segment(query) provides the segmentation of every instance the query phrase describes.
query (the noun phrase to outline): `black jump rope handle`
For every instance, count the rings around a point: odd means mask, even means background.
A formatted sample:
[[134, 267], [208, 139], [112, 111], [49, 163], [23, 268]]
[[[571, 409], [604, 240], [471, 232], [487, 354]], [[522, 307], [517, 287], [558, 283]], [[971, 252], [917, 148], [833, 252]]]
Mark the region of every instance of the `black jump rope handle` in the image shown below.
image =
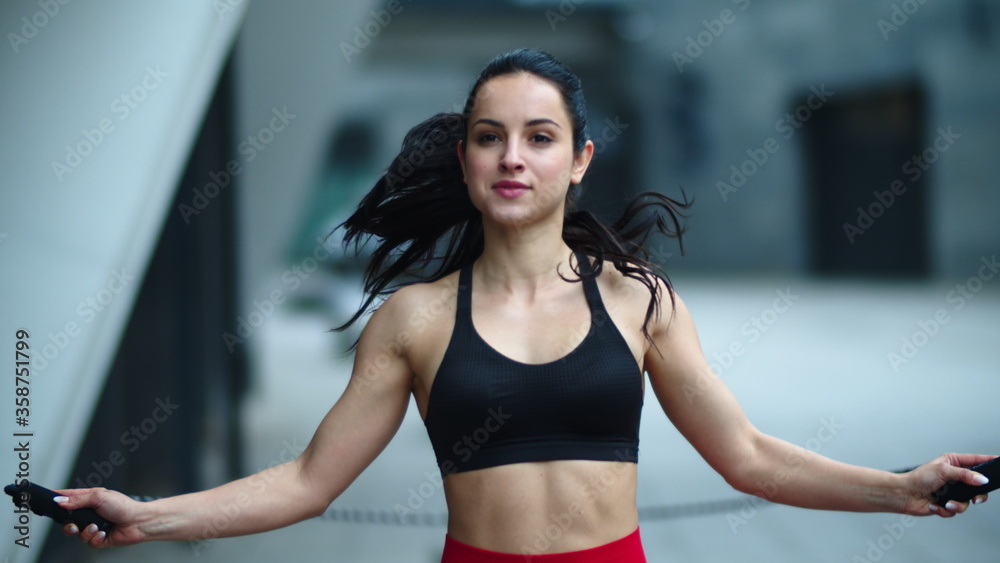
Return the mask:
[[4, 492], [13, 497], [13, 503], [17, 506], [28, 505], [29, 509], [36, 514], [49, 517], [61, 524], [73, 523], [82, 531], [92, 524], [96, 524], [99, 531], [108, 531], [112, 523], [102, 517], [92, 508], [83, 508], [72, 510], [61, 507], [53, 499], [58, 494], [53, 491], [35, 484], [23, 480], [17, 483], [5, 486]]
[[942, 506], [948, 501], [967, 502], [977, 495], [988, 493], [1000, 487], [1000, 457], [969, 468], [983, 475], [989, 479], [989, 483], [981, 486], [970, 485], [956, 481], [951, 481], [933, 493], [935, 503]]

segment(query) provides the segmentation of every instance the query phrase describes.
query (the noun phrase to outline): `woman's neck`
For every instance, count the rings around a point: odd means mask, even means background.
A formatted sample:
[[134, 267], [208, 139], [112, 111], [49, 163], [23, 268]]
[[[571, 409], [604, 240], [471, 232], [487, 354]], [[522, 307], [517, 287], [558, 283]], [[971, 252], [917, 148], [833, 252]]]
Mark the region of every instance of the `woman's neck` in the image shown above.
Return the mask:
[[484, 250], [476, 265], [482, 281], [486, 286], [499, 290], [514, 292], [527, 291], [533, 293], [539, 289], [559, 279], [559, 274], [570, 275], [572, 249], [562, 240], [561, 224], [495, 228], [484, 225]]

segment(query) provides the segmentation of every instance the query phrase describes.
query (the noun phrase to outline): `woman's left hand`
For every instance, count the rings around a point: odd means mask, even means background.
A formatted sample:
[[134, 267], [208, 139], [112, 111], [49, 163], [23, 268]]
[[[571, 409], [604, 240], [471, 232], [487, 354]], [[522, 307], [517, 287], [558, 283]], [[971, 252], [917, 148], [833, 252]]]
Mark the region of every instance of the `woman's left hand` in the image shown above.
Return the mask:
[[[904, 509], [904, 513], [916, 516], [924, 516], [936, 514], [942, 517], [952, 517], [965, 511], [971, 503], [965, 502], [948, 501], [942, 507], [935, 504], [932, 494], [950, 481], [958, 481], [971, 485], [983, 485], [985, 477], [966, 468], [983, 463], [997, 457], [992, 455], [952, 454], [943, 455], [913, 470], [906, 474], [910, 497]], [[981, 494], [971, 499], [972, 505], [987, 501], [988, 494]]]

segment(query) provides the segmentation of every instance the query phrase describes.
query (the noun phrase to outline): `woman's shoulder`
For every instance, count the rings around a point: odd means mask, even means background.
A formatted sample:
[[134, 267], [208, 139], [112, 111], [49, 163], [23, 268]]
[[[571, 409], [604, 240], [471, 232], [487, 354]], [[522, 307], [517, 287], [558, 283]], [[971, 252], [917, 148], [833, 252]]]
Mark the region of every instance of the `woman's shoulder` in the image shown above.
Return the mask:
[[[598, 279], [599, 289], [606, 307], [612, 312], [617, 311], [619, 316], [626, 316], [631, 320], [638, 322], [640, 327], [645, 325], [647, 312], [652, 300], [655, 313], [651, 319], [650, 330], [662, 324], [666, 326], [677, 312], [684, 309], [684, 303], [671, 284], [663, 278], [651, 272], [647, 272], [645, 280], [637, 278], [638, 274], [628, 275], [622, 272], [609, 262], [605, 262]], [[651, 284], [655, 284], [656, 292], [651, 291]]]
[[408, 284], [395, 291], [386, 302], [393, 301], [399, 303], [398, 307], [409, 309], [422, 306], [430, 306], [432, 302], [455, 301], [458, 290], [459, 271], [455, 271], [433, 281], [419, 282]]
[[410, 327], [425, 327], [433, 320], [448, 312], [453, 316], [457, 299], [459, 272], [454, 272], [434, 281], [408, 284], [396, 290], [380, 305], [373, 318], [377, 316], [382, 318], [382, 322], [398, 330], [404, 330]]
[[673, 289], [663, 278], [648, 270], [645, 276], [646, 282], [639, 278], [640, 274], [626, 274], [619, 270], [609, 261], [605, 261], [598, 278], [602, 295], [606, 293], [611, 297], [627, 299], [644, 296], [648, 299], [651, 294], [649, 283], [655, 283], [659, 299], [669, 301]]

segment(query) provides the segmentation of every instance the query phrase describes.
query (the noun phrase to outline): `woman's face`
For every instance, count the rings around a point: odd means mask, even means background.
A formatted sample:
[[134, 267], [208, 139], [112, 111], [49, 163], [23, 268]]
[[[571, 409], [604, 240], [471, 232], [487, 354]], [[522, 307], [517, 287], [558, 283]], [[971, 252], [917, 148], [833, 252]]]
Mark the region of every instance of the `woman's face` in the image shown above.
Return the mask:
[[478, 91], [472, 113], [469, 117], [466, 144], [457, 148], [473, 205], [482, 212], [484, 220], [517, 227], [556, 217], [561, 220], [570, 183], [580, 183], [594, 151], [590, 140], [579, 154], [574, 154], [572, 124], [559, 90], [548, 81], [526, 72], [497, 76], [483, 84]]

